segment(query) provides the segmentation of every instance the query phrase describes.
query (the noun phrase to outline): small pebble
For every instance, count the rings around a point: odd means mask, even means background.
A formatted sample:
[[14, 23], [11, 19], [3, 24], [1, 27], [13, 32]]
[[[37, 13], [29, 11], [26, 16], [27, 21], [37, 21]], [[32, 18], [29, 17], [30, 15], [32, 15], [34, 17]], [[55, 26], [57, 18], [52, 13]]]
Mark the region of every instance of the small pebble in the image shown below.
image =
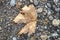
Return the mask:
[[46, 6], [51, 7], [51, 4], [49, 3], [46, 4], [48, 5]]
[[20, 8], [20, 7], [22, 4], [23, 3], [17, 2], [16, 4], [16, 8]]
[[43, 8], [41, 7], [37, 9], [37, 13], [39, 13], [43, 11]]
[[17, 40], [16, 37], [13, 37], [13, 40]]
[[34, 0], [34, 4], [37, 5], [38, 5], [38, 1], [36, 0]]
[[58, 36], [58, 34], [56, 32], [51, 35], [53, 36]]
[[58, 2], [58, 5], [60, 5], [60, 2]]
[[59, 26], [60, 22], [59, 24], [59, 20], [55, 19], [52, 21], [52, 24], [55, 26]]
[[60, 0], [52, 0], [56, 3]]
[[46, 8], [48, 8], [46, 4], [45, 7]]
[[55, 11], [59, 12], [60, 10], [60, 8], [55, 8]]
[[43, 12], [43, 16], [44, 15], [48, 14], [45, 12], [47, 11]]
[[8, 11], [6, 10], [3, 11], [4, 13]]
[[11, 6], [15, 6], [16, 2], [15, 4], [15, 0], [11, 0], [10, 3]]
[[45, 11], [43, 12], [47, 14], [48, 11], [45, 7], [43, 10]]
[[33, 36], [29, 39], [31, 40], [35, 40], [36, 38], [36, 36]]
[[30, 0], [31, 3], [33, 3], [33, 0]]
[[46, 29], [47, 29], [47, 26], [43, 27]]
[[42, 40], [45, 40], [49, 37], [46, 35], [42, 35], [40, 36]]
[[51, 10], [49, 9], [48, 8], [48, 13], [46, 14], [50, 15], [51, 14]]
[[57, 30], [58, 33], [60, 30], [58, 29]]
[[1, 26], [0, 29], [1, 30], [2, 30]]
[[60, 21], [59, 19], [59, 23], [60, 25]]
[[20, 0], [21, 3], [23, 0]]
[[49, 16], [49, 20], [53, 20], [53, 16]]
[[53, 0], [56, 5], [58, 5], [56, 4], [60, 1], [58, 0]]
[[60, 38], [57, 39], [60, 40]]

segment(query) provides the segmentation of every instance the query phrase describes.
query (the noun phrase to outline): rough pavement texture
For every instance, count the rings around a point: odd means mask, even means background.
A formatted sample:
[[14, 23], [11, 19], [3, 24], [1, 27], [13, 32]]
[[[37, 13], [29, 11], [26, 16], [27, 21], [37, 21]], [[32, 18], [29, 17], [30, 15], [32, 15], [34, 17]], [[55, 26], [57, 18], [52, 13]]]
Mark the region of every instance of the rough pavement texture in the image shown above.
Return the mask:
[[[60, 25], [56, 26], [53, 25], [52, 22], [54, 19], [60, 20], [60, 1], [58, 0], [29, 0], [31, 1], [22, 0], [24, 1], [20, 0], [21, 3], [22, 1], [22, 7], [25, 5], [33, 4], [36, 8], [38, 15], [37, 20], [38, 18], [36, 29], [36, 33], [32, 34], [29, 38], [27, 35], [28, 34], [22, 34], [21, 37], [17, 37], [17, 34], [22, 27], [23, 26], [25, 25], [23, 24], [14, 24], [12, 21], [18, 14], [20, 10], [21, 9], [17, 9], [15, 6], [15, 3], [14, 6], [11, 6], [10, 4], [10, 0], [4, 0], [6, 1], [2, 0], [0, 2], [0, 40], [39, 40], [43, 39], [39, 36], [43, 35], [47, 35], [47, 37], [48, 35], [47, 40], [58, 40], [60, 37]], [[17, 3], [19, 0], [16, 0]]]

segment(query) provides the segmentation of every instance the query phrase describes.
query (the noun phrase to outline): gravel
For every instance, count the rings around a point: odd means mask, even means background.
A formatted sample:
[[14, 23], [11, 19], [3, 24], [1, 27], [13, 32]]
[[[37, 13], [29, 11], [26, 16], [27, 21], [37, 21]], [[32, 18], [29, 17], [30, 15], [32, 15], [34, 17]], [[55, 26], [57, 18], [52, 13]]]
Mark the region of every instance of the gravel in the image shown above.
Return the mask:
[[[60, 37], [60, 21], [57, 21], [60, 20], [60, 11], [59, 13], [60, 10], [60, 6], [59, 8], [60, 4], [60, 0], [31, 0], [29, 1], [25, 0], [27, 1], [23, 0], [25, 1], [21, 0], [0, 0], [0, 40], [33, 40], [31, 39], [36, 40], [41, 40], [41, 36], [40, 38], [41, 35], [46, 35], [48, 37], [45, 39], [50, 40], [58, 40]], [[37, 21], [38, 19], [36, 26], [36, 32], [29, 37], [28, 38], [27, 34], [22, 34], [21, 37], [18, 37], [17, 34], [19, 31], [25, 24], [16, 24], [11, 21], [18, 15], [18, 14], [21, 8], [20, 9], [16, 8], [16, 4], [15, 6], [16, 2], [21, 2], [22, 3], [21, 7], [23, 7], [25, 5], [33, 4], [35, 6], [38, 16], [37, 17]], [[55, 18], [56, 20], [54, 23], [52, 23]], [[56, 22], [58, 23], [55, 23]], [[42, 36], [42, 37], [43, 37], [44, 36]], [[57, 36], [57, 37], [56, 38], [56, 36]]]

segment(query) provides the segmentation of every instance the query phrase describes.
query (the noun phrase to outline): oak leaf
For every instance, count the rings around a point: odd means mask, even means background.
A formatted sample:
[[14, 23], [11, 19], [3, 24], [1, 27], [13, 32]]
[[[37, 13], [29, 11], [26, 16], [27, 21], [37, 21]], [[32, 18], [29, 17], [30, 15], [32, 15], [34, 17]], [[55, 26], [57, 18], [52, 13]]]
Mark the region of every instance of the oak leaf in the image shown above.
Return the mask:
[[19, 33], [18, 34], [19, 37], [22, 33], [26, 34], [27, 32], [29, 37], [32, 33], [35, 33], [36, 25], [36, 21], [32, 21], [34, 22], [31, 22], [25, 25], [22, 29], [22, 31], [21, 29]]
[[20, 11], [20, 12], [13, 21], [16, 23], [26, 23], [26, 24], [22, 29], [21, 31], [20, 29], [20, 32], [18, 34], [19, 37], [22, 33], [26, 34], [27, 32], [29, 37], [32, 33], [35, 33], [36, 26], [37, 14], [37, 13], [34, 6], [32, 4], [28, 6], [24, 6], [22, 9], [22, 11]]

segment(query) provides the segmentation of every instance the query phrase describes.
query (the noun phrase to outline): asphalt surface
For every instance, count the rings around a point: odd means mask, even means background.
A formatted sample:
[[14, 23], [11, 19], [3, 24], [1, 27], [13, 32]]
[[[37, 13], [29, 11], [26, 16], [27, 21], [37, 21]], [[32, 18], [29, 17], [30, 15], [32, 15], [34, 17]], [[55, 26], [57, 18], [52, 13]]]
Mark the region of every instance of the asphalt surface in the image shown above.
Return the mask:
[[[52, 22], [55, 18], [56, 19], [60, 20], [60, 1], [58, 0], [29, 0], [31, 1], [22, 0], [24, 1], [20, 0], [21, 4], [22, 2], [22, 5], [20, 9], [17, 9], [15, 6], [15, 4], [12, 5], [11, 2], [11, 0], [1, 0], [0, 3], [0, 40], [42, 40], [41, 35], [47, 35], [48, 36], [46, 40], [58, 40], [59, 39], [60, 40], [59, 37], [60, 39], [60, 25], [56, 26], [53, 25]], [[24, 5], [30, 5], [28, 4], [33, 4], [35, 7], [37, 11], [38, 16], [37, 19], [38, 20], [36, 26], [36, 32], [29, 37], [28, 38], [27, 34], [22, 34], [21, 37], [17, 37], [17, 34], [22, 27], [23, 26], [25, 25], [23, 24], [16, 24], [11, 21], [18, 15], [18, 14], [20, 10]], [[20, 1], [19, 0], [14, 1], [16, 2]]]

